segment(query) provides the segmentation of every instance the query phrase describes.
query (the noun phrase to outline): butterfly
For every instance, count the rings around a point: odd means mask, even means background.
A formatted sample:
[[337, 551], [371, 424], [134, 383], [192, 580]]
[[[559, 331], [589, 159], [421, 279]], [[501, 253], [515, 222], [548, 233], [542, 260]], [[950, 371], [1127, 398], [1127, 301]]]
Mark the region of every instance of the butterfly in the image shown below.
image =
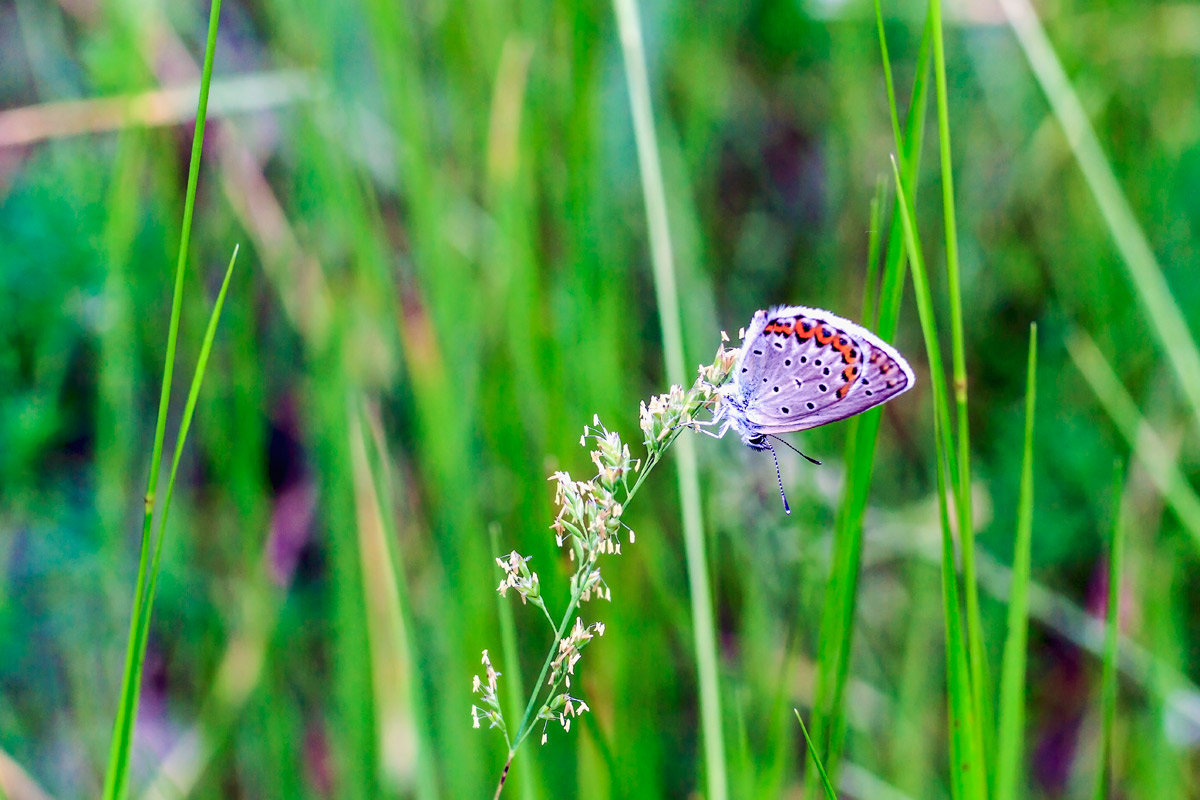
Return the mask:
[[775, 306], [755, 313], [744, 335], [742, 348], [729, 382], [719, 388], [713, 420], [693, 425], [718, 426], [712, 436], [722, 438], [731, 428], [739, 434], [743, 443], [757, 451], [769, 450], [773, 456], [785, 511], [790, 514], [779, 471], [778, 460], [770, 440], [778, 434], [805, 430], [853, 416], [888, 401], [911, 388], [916, 380], [910, 365], [895, 349], [865, 328], [822, 309], [799, 306]]

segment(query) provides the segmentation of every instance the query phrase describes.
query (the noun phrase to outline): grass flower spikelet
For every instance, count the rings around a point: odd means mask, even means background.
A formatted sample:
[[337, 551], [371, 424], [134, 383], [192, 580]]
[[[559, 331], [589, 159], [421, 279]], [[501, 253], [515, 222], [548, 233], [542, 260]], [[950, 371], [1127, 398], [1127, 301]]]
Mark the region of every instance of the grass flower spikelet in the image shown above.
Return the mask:
[[572, 719], [590, 710], [585, 701], [568, 694], [586, 645], [606, 631], [602, 620], [586, 624], [577, 613], [582, 605], [597, 597], [610, 601], [613, 593], [601, 574], [601, 556], [620, 556], [624, 537], [631, 544], [636, 535], [622, 520], [626, 508], [676, 437], [716, 396], [717, 388], [729, 378], [739, 351], [720, 346], [713, 363], [699, 367], [697, 379], [689, 390], [677, 386], [640, 404], [640, 422], [646, 453], [643, 459], [634, 458], [618, 433], [608, 429], [596, 415], [580, 436], [580, 446], [591, 447], [589, 457], [597, 472], [588, 480], [575, 480], [568, 472], [556, 471], [548, 478], [554, 485], [555, 518], [550, 526], [558, 546], [565, 549], [574, 567], [567, 606], [556, 624], [545, 603], [537, 574], [529, 568], [530, 558], [515, 551], [495, 559], [503, 575], [496, 590], [504, 597], [513, 589], [524, 602], [540, 607], [550, 626], [554, 637], [522, 717], [511, 734], [497, 699], [496, 681], [499, 676], [491, 666], [486, 649], [483, 653], [484, 677], [474, 676], [473, 692], [480, 696], [471, 709], [473, 727], [480, 728], [482, 720], [503, 733], [510, 752], [495, 795], [500, 794], [517, 748], [529, 736], [538, 720], [542, 722], [541, 742], [545, 744], [551, 720], [569, 732]]

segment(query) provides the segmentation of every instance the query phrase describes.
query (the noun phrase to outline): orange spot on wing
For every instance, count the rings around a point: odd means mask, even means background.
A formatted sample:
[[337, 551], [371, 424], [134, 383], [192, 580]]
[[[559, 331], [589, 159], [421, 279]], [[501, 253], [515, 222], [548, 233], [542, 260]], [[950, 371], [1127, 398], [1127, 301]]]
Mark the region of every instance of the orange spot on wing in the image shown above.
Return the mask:
[[833, 330], [822, 325], [817, 327], [815, 335], [818, 343], [823, 345], [831, 343], [837, 334], [837, 332]]
[[849, 391], [851, 384], [845, 384], [837, 390], [836, 394], [839, 399], [843, 399]]
[[852, 382], [859, 376], [859, 371], [857, 366], [848, 366], [843, 370], [842, 375], [846, 381]]
[[854, 345], [853, 340], [841, 333], [834, 341], [832, 346], [841, 353], [844, 363], [851, 364], [857, 362], [857, 356], [854, 352]]
[[811, 338], [817, 331], [819, 326], [815, 323], [810, 326], [806, 325], [805, 320], [798, 320], [795, 331], [798, 337], [804, 339]]

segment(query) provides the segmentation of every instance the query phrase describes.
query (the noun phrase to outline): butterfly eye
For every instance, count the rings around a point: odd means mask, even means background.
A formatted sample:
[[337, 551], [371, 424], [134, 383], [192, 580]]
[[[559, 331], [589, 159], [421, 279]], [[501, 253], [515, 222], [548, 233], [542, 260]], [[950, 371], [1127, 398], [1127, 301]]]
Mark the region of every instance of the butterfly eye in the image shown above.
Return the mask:
[[812, 402], [806, 402], [806, 407], [810, 410], [814, 409], [816, 405]]
[[788, 358], [787, 360], [786, 358], [784, 363], [785, 367], [790, 367], [792, 364], [792, 359]]
[[773, 386], [773, 392], [777, 393], [780, 392], [780, 388], [779, 386], [775, 386], [774, 388]]
[[780, 409], [783, 414], [788, 414], [790, 413], [790, 409], [785, 406]]
[[823, 383], [818, 386], [819, 391], [823, 393], [827, 391], [827, 387], [828, 388], [826, 384]]
[[807, 357], [805, 356], [801, 356], [800, 359], [800, 363], [802, 364], [807, 363]]

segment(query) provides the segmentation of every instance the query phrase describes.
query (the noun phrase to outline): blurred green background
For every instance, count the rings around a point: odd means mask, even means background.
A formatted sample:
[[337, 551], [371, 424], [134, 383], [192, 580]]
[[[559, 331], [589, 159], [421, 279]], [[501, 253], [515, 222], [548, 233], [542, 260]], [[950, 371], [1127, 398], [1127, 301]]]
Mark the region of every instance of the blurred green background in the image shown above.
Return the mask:
[[[483, 648], [500, 651], [494, 556], [515, 548], [532, 557], [552, 608], [562, 609], [568, 567], [553, 544], [551, 470], [592, 474], [578, 435], [595, 414], [636, 444], [638, 400], [667, 389], [623, 62], [612, 7], [603, 3], [226, 0], [222, 16], [184, 311], [171, 431], [230, 249], [242, 244], [167, 534], [134, 748], [135, 797], [489, 797], [505, 755], [498, 736], [470, 729], [471, 683]], [[117, 701], [139, 543], [138, 532], [163, 356], [207, 4], [123, 0], [0, 1], [0, 686], [0, 786], [21, 770], [57, 799], [99, 795]], [[1122, 671], [1114, 771], [1123, 797], [1200, 797], [1196, 528], [1161, 493], [1153, 464], [1177, 467], [1183, 496], [1200, 473], [1195, 422], [1164, 351], [1155, 334], [1106, 221], [999, 6], [967, 0], [947, 8], [947, 63], [963, 281], [983, 617], [998, 664], [1019, 482], [1027, 325], [1041, 330], [1025, 797], [1084, 797], [1096, 770], [1099, 629], [1114, 458], [1131, 458], [1131, 445], [1069, 353], [1099, 350], [1158, 439], [1132, 461], [1123, 495], [1130, 527], [1121, 627], [1131, 643]], [[675, 247], [689, 369], [767, 304], [802, 303], [861, 318], [872, 198], [889, 174], [892, 139], [872, 7], [858, 0], [768, 0], [742, 3], [643, 3], [640, 7]], [[790, 709], [810, 704], [815, 640], [843, 471], [843, 422], [789, 438], [825, 466], [780, 453], [793, 514], [782, 514], [770, 460], [728, 441], [698, 440], [732, 796], [800, 797], [803, 744]], [[670, 457], [628, 513], [638, 541], [604, 568], [614, 598], [584, 610], [609, 628], [588, 650], [576, 690], [593, 708], [585, 723], [528, 746], [505, 790], [515, 797], [694, 797], [704, 787], [692, 636], [676, 485]], [[927, 372], [909, 289], [895, 344], [915, 365], [918, 387], [886, 408], [872, 485], [851, 677], [848, 791], [855, 797], [948, 797], [938, 539]], [[1200, 221], [1200, 5], [1060, 0], [1037, 9], [1194, 340], [1200, 311], [1195, 228]], [[917, 206], [941, 312], [946, 308], [935, 138], [927, 134]], [[883, 13], [901, 98], [909, 96], [924, 4], [886, 2]], [[532, 681], [548, 642], [538, 611], [515, 606], [525, 683]], [[398, 544], [400, 577], [386, 569], [385, 538]]]

